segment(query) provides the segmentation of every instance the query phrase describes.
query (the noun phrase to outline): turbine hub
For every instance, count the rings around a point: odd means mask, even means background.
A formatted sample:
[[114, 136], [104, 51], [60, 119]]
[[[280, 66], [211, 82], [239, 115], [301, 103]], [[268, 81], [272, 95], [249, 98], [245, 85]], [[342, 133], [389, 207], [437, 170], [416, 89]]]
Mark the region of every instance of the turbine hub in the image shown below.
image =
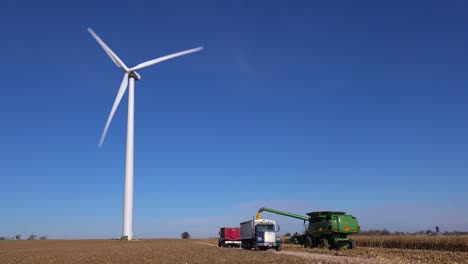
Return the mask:
[[129, 77], [132, 78], [134, 78], [136, 80], [140, 80], [141, 78], [141, 76], [135, 71], [133, 71], [129, 73]]

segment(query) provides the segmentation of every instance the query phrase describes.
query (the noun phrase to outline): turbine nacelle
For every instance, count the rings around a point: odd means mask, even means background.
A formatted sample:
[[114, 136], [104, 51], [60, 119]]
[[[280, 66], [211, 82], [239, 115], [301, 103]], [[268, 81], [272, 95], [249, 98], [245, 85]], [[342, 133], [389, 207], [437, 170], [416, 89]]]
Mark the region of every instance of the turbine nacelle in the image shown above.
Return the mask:
[[136, 72], [137, 71], [133, 71], [129, 73], [129, 77], [132, 78], [136, 79], [134, 80], [139, 80], [141, 79], [141, 75]]

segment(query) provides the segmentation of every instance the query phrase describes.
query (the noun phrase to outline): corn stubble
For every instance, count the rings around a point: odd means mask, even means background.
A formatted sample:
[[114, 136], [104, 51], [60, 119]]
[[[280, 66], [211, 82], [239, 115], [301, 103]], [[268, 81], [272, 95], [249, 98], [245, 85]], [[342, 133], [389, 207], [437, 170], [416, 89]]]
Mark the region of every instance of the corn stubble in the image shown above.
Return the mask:
[[[0, 241], [0, 263], [45, 263], [113, 263], [117, 264], [124, 263], [278, 263], [336, 263], [340, 264], [349, 263], [386, 263], [468, 263], [468, 251], [461, 250], [466, 247], [467, 237], [455, 237], [451, 240], [446, 238], [430, 237], [408, 237], [357, 237], [356, 239], [361, 246], [351, 250], [338, 250], [306, 249], [298, 245], [283, 244], [283, 252], [279, 254], [275, 251], [259, 252], [237, 249], [217, 247], [217, 239], [185, 240], [164, 239], [133, 241], [97, 240], [56, 240], [34, 241]], [[399, 244], [389, 243], [393, 240], [404, 241]], [[401, 247], [399, 248], [384, 248], [389, 245]], [[449, 251], [444, 249], [457, 247], [457, 250]], [[283, 254], [289, 252], [296, 253], [292, 255]], [[431, 238], [435, 238], [438, 240], [426, 241]], [[374, 247], [366, 247], [361, 245], [371, 245]], [[407, 249], [411, 248], [425, 248], [423, 249]]]
[[352, 238], [357, 240], [358, 248], [350, 250], [334, 250], [312, 249], [306, 249], [298, 245], [283, 245], [284, 250], [305, 252], [325, 254], [338, 256], [355, 257], [374, 259], [390, 260], [395, 263], [468, 263], [468, 236], [357, 236]]

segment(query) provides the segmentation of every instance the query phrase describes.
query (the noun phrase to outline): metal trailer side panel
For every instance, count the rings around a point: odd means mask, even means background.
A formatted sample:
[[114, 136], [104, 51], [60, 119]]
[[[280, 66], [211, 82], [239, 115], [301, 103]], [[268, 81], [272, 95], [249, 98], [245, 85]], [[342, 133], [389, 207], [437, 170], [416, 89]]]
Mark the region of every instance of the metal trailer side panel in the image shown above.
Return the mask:
[[220, 231], [221, 234], [220, 238], [222, 238], [225, 240], [240, 240], [240, 228], [238, 227], [222, 227]]
[[252, 239], [254, 234], [253, 230], [254, 226], [253, 220], [248, 220], [250, 221], [243, 222], [239, 225], [241, 225], [241, 239]]
[[240, 228], [238, 227], [236, 228], [227, 229], [230, 231], [226, 232], [230, 234], [228, 235], [227, 233], [226, 236], [231, 240], [240, 240]]

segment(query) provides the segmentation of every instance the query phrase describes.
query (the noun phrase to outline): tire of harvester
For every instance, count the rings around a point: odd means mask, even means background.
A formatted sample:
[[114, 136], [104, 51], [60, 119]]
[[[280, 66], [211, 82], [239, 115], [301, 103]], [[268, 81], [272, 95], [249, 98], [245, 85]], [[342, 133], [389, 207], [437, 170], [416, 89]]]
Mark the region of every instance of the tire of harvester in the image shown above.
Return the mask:
[[221, 242], [222, 241], [218, 240], [218, 247], [221, 247]]
[[319, 246], [317, 247], [321, 248], [330, 249], [330, 247], [329, 243], [327, 239], [321, 239], [319, 242]]
[[356, 241], [352, 239], [350, 239], [349, 242], [349, 249], [355, 249], [357, 245], [356, 246]]
[[305, 239], [304, 243], [304, 247], [307, 248], [312, 248], [313, 246], [312, 242], [312, 238], [309, 236], [308, 235]]

